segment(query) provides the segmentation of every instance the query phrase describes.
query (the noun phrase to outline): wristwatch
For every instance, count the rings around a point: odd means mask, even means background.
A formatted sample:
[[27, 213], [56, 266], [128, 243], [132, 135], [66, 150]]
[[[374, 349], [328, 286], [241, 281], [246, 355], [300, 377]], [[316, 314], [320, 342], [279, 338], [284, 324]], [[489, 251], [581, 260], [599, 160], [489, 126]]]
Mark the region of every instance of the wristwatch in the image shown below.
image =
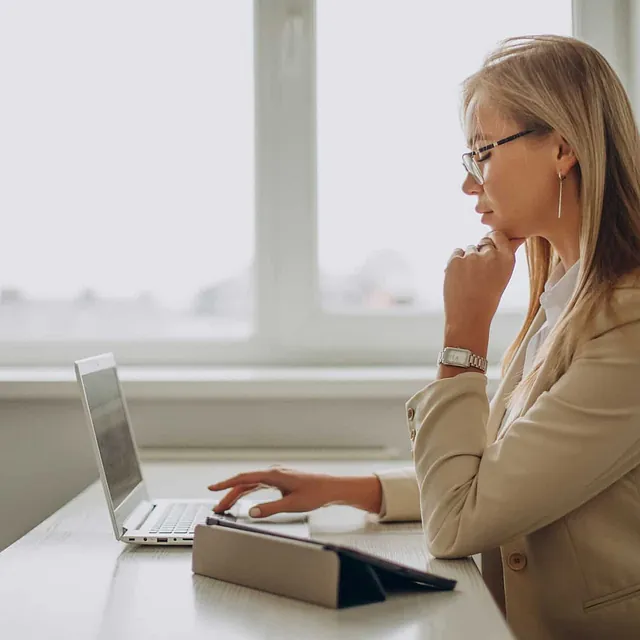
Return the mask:
[[454, 347], [446, 347], [439, 353], [438, 360], [438, 364], [442, 364], [466, 368], [471, 367], [479, 369], [485, 374], [488, 364], [486, 358], [476, 355], [467, 349]]

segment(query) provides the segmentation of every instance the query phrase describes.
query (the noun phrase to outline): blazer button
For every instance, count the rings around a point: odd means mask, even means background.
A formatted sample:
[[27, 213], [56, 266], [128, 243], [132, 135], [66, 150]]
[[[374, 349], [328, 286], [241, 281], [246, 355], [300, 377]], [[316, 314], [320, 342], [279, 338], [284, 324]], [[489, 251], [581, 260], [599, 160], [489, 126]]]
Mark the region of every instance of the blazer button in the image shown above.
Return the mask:
[[410, 438], [412, 442], [414, 442], [416, 437], [416, 429], [412, 428], [410, 431]]
[[409, 407], [407, 411], [407, 416], [409, 421], [413, 420], [413, 419], [415, 415], [415, 411], [413, 407]]
[[517, 553], [512, 553], [508, 556], [507, 563], [510, 568], [515, 571], [519, 571], [525, 568], [527, 564], [527, 558], [524, 554], [515, 552]]

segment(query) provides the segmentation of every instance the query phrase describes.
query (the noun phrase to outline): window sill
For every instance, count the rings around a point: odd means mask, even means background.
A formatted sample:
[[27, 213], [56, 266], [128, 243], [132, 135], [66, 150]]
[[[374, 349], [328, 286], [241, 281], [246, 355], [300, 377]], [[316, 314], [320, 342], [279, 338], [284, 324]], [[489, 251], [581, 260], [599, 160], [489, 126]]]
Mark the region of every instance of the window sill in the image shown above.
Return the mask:
[[[353, 399], [369, 398], [406, 400], [436, 377], [436, 367], [257, 367], [143, 367], [121, 366], [119, 371], [124, 390], [128, 399], [332, 399], [340, 398]], [[65, 368], [23, 367], [0, 368], [0, 399], [63, 399], [78, 398], [78, 389], [73, 370]], [[491, 396], [497, 387], [500, 375], [499, 367], [495, 366], [488, 369], [488, 391]]]

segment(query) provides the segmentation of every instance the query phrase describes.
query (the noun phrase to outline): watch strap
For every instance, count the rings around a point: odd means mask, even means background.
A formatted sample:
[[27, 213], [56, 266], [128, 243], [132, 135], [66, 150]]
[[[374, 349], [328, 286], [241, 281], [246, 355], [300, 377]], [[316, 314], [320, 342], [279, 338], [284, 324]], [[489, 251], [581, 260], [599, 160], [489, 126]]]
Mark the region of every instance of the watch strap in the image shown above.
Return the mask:
[[485, 373], [487, 368], [488, 364], [486, 359], [471, 352], [470, 356], [469, 365], [475, 368], [481, 369]]

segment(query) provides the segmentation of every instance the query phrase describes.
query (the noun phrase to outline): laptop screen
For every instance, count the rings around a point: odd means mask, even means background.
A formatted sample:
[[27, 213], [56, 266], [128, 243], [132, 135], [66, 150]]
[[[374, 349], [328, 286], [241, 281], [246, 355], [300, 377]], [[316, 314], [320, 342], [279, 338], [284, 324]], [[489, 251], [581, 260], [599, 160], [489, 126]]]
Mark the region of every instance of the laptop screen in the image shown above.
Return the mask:
[[82, 381], [87, 401], [110, 494], [115, 510], [142, 480], [140, 469], [118, 383], [115, 368], [108, 368], [83, 374]]

